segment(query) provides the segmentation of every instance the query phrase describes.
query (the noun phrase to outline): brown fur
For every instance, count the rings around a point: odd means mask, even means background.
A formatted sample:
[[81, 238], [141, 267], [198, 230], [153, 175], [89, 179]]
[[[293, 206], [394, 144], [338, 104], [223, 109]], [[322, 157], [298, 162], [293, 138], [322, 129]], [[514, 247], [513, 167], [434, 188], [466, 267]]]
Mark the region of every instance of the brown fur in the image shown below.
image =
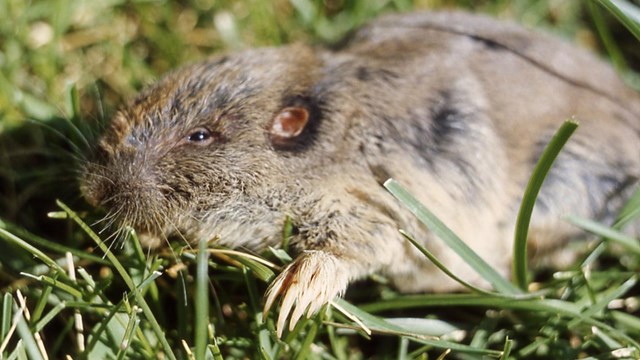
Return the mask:
[[[473, 283], [482, 283], [478, 276], [400, 205], [379, 184], [390, 176], [406, 186], [479, 254], [506, 275], [509, 271], [514, 223], [520, 198], [532, 169], [547, 141], [564, 120], [574, 117], [581, 125], [561, 154], [541, 192], [531, 224], [530, 237], [539, 254], [560, 249], [565, 242], [581, 233], [560, 218], [567, 213], [609, 221], [640, 176], [640, 102], [636, 93], [626, 88], [607, 65], [585, 52], [560, 41], [487, 18], [459, 13], [392, 15], [362, 28], [336, 49], [309, 48], [302, 45], [252, 50], [203, 62], [177, 70], [146, 91], [116, 117], [100, 144], [95, 162], [87, 165], [81, 190], [92, 204], [106, 207], [121, 225], [133, 225], [148, 243], [156, 245], [169, 235], [179, 234], [189, 241], [206, 241], [219, 235], [221, 245], [257, 249], [280, 244], [284, 218], [290, 215], [297, 231], [292, 243], [301, 256], [276, 279], [267, 300], [267, 309], [281, 293], [283, 300], [279, 330], [292, 310], [291, 325], [307, 310], [311, 312], [344, 290], [348, 283], [376, 271], [386, 274], [402, 292], [454, 290], [458, 286], [415, 251], [397, 231], [400, 227], [422, 241], [459, 276]], [[310, 115], [304, 131], [281, 144], [271, 142], [269, 125], [282, 109], [302, 106]], [[194, 142], [189, 135], [203, 127], [212, 134], [205, 142]]]

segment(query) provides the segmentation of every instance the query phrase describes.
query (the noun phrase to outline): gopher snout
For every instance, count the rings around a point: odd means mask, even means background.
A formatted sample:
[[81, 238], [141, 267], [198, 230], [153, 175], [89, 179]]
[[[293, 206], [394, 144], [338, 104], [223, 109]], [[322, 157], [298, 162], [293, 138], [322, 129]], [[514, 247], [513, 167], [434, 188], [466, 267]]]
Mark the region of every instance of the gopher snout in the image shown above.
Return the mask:
[[126, 162], [121, 159], [117, 162], [104, 164], [90, 162], [84, 170], [85, 174], [82, 178], [81, 191], [86, 201], [93, 206], [101, 208], [107, 212], [105, 227], [117, 222], [121, 227], [128, 226], [132, 227], [139, 233], [159, 233], [158, 229], [164, 228], [167, 211], [165, 195], [158, 183], [157, 176], [144, 164], [139, 165], [132, 161]]

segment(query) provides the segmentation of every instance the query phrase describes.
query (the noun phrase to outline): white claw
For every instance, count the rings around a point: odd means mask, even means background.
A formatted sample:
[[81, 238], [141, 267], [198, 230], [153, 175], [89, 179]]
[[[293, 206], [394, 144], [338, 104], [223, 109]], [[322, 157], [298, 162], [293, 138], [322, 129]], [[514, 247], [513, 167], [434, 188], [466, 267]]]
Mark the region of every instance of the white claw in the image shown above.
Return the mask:
[[[278, 337], [281, 337], [285, 324], [287, 317], [294, 305], [295, 301], [296, 293], [299, 287], [297, 284], [291, 284], [289, 288], [284, 290], [283, 298], [280, 311], [277, 322], [277, 333]], [[289, 330], [292, 330], [291, 326]]]
[[265, 319], [268, 312], [273, 305], [276, 298], [281, 292], [282, 288], [282, 284], [285, 279], [281, 277], [277, 277], [272, 283], [269, 288], [267, 292], [266, 297], [265, 304], [263, 308], [263, 320]]
[[272, 306], [278, 296], [282, 294], [282, 302], [276, 325], [277, 336], [281, 338], [288, 317], [289, 319], [289, 331], [293, 330], [295, 326], [304, 313], [307, 319], [323, 306], [344, 291], [350, 279], [349, 272], [340, 266], [346, 266], [334, 255], [321, 251], [306, 251], [292, 263], [287, 266], [273, 282], [267, 292], [264, 310], [264, 316]]
[[309, 293], [309, 291], [303, 291], [298, 293], [298, 297], [295, 309], [294, 310], [291, 315], [289, 325], [289, 331], [293, 330], [297, 322], [301, 317], [308, 305], [308, 303], [304, 296], [305, 293]]

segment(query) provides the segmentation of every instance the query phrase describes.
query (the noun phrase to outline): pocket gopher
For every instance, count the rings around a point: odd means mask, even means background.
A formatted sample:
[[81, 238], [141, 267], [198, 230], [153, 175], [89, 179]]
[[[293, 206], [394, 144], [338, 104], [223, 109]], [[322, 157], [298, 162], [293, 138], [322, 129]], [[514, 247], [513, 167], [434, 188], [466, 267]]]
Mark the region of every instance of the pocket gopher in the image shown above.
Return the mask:
[[146, 246], [157, 246], [174, 234], [194, 243], [219, 237], [221, 245], [257, 250], [280, 245], [285, 218], [291, 217], [295, 230], [291, 245], [298, 256], [274, 281], [267, 296], [266, 309], [282, 296], [278, 327], [280, 333], [288, 317], [292, 327], [303, 313], [310, 314], [345, 290], [349, 283], [374, 272], [385, 274], [399, 290], [408, 292], [457, 290], [458, 286], [427, 261], [397, 232], [400, 227], [428, 246], [430, 250], [461, 277], [472, 283], [483, 284], [480, 278], [380, 185], [390, 176], [404, 185], [489, 263], [508, 277], [515, 219], [528, 177], [549, 139], [565, 119], [575, 118], [580, 126], [555, 163], [539, 195], [530, 228], [529, 239], [540, 259], [549, 257], [581, 232], [560, 219], [568, 213], [609, 222], [639, 180], [640, 170], [640, 104], [637, 93], [624, 86], [610, 67], [591, 54], [561, 41], [514, 25], [471, 14], [444, 12], [386, 16], [358, 30], [337, 46], [326, 48], [298, 45], [256, 49], [217, 57], [176, 70], [140, 94], [113, 118], [83, 172], [81, 190], [89, 203], [107, 209], [107, 218], [136, 229]]

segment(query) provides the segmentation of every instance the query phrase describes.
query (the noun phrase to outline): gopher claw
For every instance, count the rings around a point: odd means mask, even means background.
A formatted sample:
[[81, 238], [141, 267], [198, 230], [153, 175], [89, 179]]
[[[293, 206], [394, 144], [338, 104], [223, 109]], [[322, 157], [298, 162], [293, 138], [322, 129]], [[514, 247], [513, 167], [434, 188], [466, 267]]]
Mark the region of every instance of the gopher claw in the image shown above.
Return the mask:
[[297, 322], [305, 312], [308, 318], [325, 304], [343, 293], [349, 283], [349, 274], [340, 266], [342, 261], [335, 256], [323, 251], [306, 251], [283, 270], [272, 283], [267, 291], [263, 313], [265, 317], [278, 295], [282, 295], [282, 301], [276, 327], [278, 337], [281, 337], [286, 321], [290, 313], [289, 331], [293, 330]]

